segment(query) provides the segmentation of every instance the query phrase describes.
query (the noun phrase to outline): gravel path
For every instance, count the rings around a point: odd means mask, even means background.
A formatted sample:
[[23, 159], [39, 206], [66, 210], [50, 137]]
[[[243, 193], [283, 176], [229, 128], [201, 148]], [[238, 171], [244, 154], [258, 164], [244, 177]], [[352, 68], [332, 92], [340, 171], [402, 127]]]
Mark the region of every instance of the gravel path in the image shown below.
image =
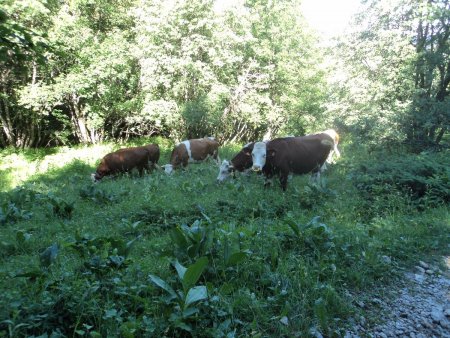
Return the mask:
[[[450, 257], [446, 257], [445, 262], [447, 267], [446, 271], [442, 271], [436, 267], [420, 261], [413, 271], [405, 274], [405, 280], [396, 296], [391, 299], [381, 299], [375, 298], [370, 301], [379, 308], [382, 315], [377, 325], [373, 326], [368, 325], [366, 320], [363, 316], [353, 326], [352, 332], [347, 332], [344, 338], [371, 337], [381, 338], [394, 337], [431, 338], [450, 338]], [[360, 301], [359, 304], [362, 308], [369, 307]]]

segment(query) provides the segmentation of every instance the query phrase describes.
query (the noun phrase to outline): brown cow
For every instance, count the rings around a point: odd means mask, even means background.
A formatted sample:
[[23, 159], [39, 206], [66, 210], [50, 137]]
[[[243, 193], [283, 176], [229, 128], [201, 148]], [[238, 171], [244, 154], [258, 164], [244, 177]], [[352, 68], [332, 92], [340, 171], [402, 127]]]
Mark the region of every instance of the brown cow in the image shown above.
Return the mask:
[[321, 134], [309, 135], [301, 137], [294, 137], [278, 138], [266, 143], [262, 142], [255, 143], [252, 153], [253, 166], [253, 170], [258, 171], [262, 171], [267, 180], [275, 175], [279, 176], [282, 189], [286, 191], [287, 185], [287, 178], [290, 173], [299, 174], [313, 173], [319, 180], [320, 176], [320, 170], [334, 145], [333, 139], [326, 132]]
[[113, 175], [119, 173], [129, 172], [135, 168], [138, 170], [140, 176], [142, 176], [144, 169], [151, 170], [156, 166], [160, 156], [159, 146], [156, 144], [150, 144], [150, 145], [120, 149], [104, 156], [97, 168], [96, 173], [91, 175], [94, 181], [100, 181], [104, 176]]
[[178, 168], [181, 166], [186, 167], [190, 163], [195, 163], [200, 162], [210, 157], [214, 158], [217, 162], [218, 157], [218, 153], [219, 143], [212, 137], [206, 137], [204, 138], [187, 140], [183, 141], [175, 146], [172, 152], [171, 157], [170, 163], [163, 166], [167, 174], [171, 174], [173, 170]]
[[217, 179], [218, 183], [223, 181], [236, 171], [242, 172], [247, 170], [251, 168], [253, 163], [251, 153], [253, 149], [255, 142], [247, 144], [232, 158], [230, 162], [226, 160], [223, 161], [220, 167], [219, 172]]

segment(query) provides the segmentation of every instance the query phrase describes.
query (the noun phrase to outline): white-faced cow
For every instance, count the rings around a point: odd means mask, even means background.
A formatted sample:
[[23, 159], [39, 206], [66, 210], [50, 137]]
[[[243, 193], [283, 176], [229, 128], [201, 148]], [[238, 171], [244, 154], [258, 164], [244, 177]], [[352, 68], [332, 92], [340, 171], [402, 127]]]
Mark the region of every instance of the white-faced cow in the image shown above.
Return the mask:
[[253, 163], [251, 153], [253, 149], [255, 142], [253, 142], [245, 145], [230, 161], [224, 160], [223, 161], [220, 167], [219, 172], [217, 179], [218, 182], [222, 182], [232, 175], [235, 171], [242, 172], [250, 169]]
[[129, 172], [136, 168], [138, 171], [141, 177], [144, 169], [150, 171], [157, 166], [160, 155], [159, 145], [155, 144], [150, 144], [150, 145], [120, 149], [104, 156], [97, 168], [96, 172], [91, 175], [94, 181], [100, 181], [103, 177], [120, 173]]
[[256, 171], [261, 171], [268, 180], [275, 175], [279, 176], [282, 189], [286, 191], [288, 175], [291, 173], [299, 175], [309, 173], [311, 173], [319, 177], [321, 168], [328, 156], [334, 144], [333, 140], [326, 132], [321, 134], [309, 135], [301, 137], [294, 137], [278, 138], [266, 143], [260, 142], [255, 143], [252, 153], [252, 158], [253, 164], [252, 169]]
[[167, 174], [171, 174], [173, 170], [178, 168], [182, 166], [185, 167], [190, 163], [197, 163], [203, 161], [209, 157], [211, 157], [217, 161], [218, 161], [218, 153], [219, 143], [212, 137], [204, 137], [206, 138], [186, 140], [181, 142], [175, 146], [172, 152], [171, 156], [170, 163], [163, 166]]

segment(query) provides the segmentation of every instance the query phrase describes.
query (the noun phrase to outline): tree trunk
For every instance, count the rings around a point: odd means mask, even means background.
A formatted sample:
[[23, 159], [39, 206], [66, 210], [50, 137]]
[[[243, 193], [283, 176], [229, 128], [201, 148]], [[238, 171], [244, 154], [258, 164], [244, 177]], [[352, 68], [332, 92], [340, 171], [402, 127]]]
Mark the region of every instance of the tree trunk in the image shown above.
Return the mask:
[[2, 128], [6, 138], [8, 144], [15, 146], [15, 136], [13, 130], [13, 126], [11, 122], [9, 107], [7, 100], [3, 98], [1, 101], [3, 107], [2, 108], [4, 109], [0, 109], [0, 117], [2, 124]]
[[91, 137], [90, 139], [89, 131], [86, 125], [85, 117], [80, 108], [79, 102], [80, 98], [75, 94], [70, 95], [70, 103], [69, 103], [71, 114], [71, 118], [74, 125], [77, 136], [80, 142], [85, 143], [93, 143]]

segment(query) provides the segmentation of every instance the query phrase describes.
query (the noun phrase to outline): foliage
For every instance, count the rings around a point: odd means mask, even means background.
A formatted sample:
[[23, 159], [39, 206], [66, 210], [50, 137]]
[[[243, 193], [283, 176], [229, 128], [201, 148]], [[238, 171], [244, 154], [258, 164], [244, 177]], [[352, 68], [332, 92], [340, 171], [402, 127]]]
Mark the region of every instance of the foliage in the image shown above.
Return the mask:
[[365, 139], [377, 144], [381, 138], [388, 142], [406, 141], [419, 149], [445, 142], [449, 123], [448, 104], [448, 85], [450, 80], [449, 53], [448, 37], [450, 32], [449, 17], [449, 1], [394, 1], [374, 0], [367, 2], [358, 17], [353, 31], [346, 38], [342, 38], [337, 45], [334, 63], [335, 67], [331, 98], [328, 104], [330, 119]]
[[[396, 190], [411, 197], [412, 202], [420, 208], [433, 207], [442, 204], [447, 205], [450, 201], [449, 178], [450, 180], [449, 162], [445, 155], [438, 156], [427, 153], [417, 155], [412, 155], [392, 158], [386, 157], [382, 160], [381, 159], [375, 163], [372, 161], [365, 163], [361, 163], [359, 167], [350, 174], [354, 183], [368, 202], [388, 196]], [[386, 204], [384, 200], [379, 202]]]
[[175, 1], [62, 1], [29, 0], [21, 3], [9, 1], [1, 15], [1, 28], [5, 35], [3, 53], [13, 53], [14, 64], [2, 66], [6, 74], [1, 80], [2, 101], [0, 143], [4, 146], [9, 145], [26, 147], [58, 144], [95, 143], [107, 139], [120, 139], [157, 134], [178, 139], [214, 135], [221, 141], [253, 140], [267, 135], [287, 132], [300, 134], [318, 128], [314, 124], [322, 110], [324, 74], [317, 69], [321, 59], [320, 50], [314, 47], [316, 42], [304, 29], [305, 23], [296, 16], [299, 9], [298, 1], [277, 2], [257, 1], [240, 2], [227, 10], [218, 10], [211, 0]]

